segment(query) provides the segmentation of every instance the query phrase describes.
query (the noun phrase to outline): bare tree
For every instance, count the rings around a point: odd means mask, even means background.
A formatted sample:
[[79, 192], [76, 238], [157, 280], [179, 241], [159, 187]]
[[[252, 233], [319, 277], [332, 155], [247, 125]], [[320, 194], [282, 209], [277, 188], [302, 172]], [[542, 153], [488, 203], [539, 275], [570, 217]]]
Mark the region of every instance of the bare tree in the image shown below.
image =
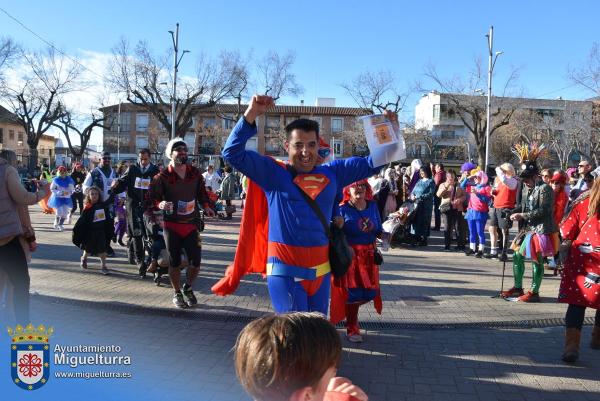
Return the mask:
[[390, 110], [398, 114], [403, 108], [409, 93], [400, 93], [397, 88], [392, 72], [383, 70], [376, 72], [368, 71], [360, 74], [350, 82], [341, 84], [341, 86], [359, 107], [372, 110], [374, 114], [375, 112], [381, 113], [386, 110]]
[[[153, 116], [170, 133], [172, 125], [170, 118], [172, 87], [173, 82], [168, 63], [168, 55], [162, 57], [154, 55], [146, 42], [140, 40], [132, 52], [126, 39], [122, 39], [113, 49], [113, 57], [108, 73], [110, 85], [131, 103], [139, 106]], [[239, 84], [235, 79], [237, 70], [226, 56], [222, 56], [216, 60], [210, 60], [202, 55], [198, 60], [195, 77], [182, 77], [177, 83], [178, 92], [175, 101], [176, 106], [175, 125], [175, 135], [184, 137], [191, 127], [193, 115], [200, 109], [213, 107], [217, 103], [239, 89]]]
[[[104, 125], [105, 117], [91, 112], [91, 119], [82, 129], [78, 127], [78, 123], [74, 121], [73, 117], [71, 112], [65, 111], [58, 121], [53, 122], [53, 126], [59, 129], [66, 137], [68, 146], [75, 160], [82, 161], [86, 151], [90, 139], [95, 127], [104, 128], [109, 128]], [[78, 147], [72, 140], [76, 138], [79, 143]]]
[[294, 52], [290, 50], [283, 56], [275, 51], [269, 51], [259, 62], [257, 67], [259, 90], [265, 95], [271, 96], [275, 101], [284, 96], [297, 96], [303, 93], [303, 89], [296, 79], [296, 75], [291, 71], [295, 62], [296, 57]]
[[570, 68], [568, 73], [569, 77], [572, 82], [594, 94], [594, 96], [600, 96], [600, 43], [594, 42], [586, 61], [578, 67]]
[[10, 38], [6, 37], [7, 38], [0, 38], [0, 82], [2, 82], [4, 78], [4, 70], [9, 66], [16, 60], [20, 50], [17, 44]]
[[245, 110], [244, 102], [249, 96], [249, 90], [251, 82], [250, 56], [244, 57], [237, 51], [222, 51], [219, 56], [220, 62], [224, 69], [231, 78], [231, 84], [228, 95], [234, 102], [237, 110], [233, 113], [224, 113], [221, 109], [221, 104], [217, 103], [215, 107], [217, 115], [223, 119], [235, 122], [241, 117]]
[[[600, 97], [600, 43], [594, 42], [586, 61], [579, 66], [569, 69], [569, 77], [572, 82], [590, 92], [593, 96]], [[597, 98], [593, 107], [593, 114], [591, 124], [590, 139], [586, 138], [582, 141], [578, 141], [576, 145], [579, 152], [594, 161], [597, 166], [600, 161], [600, 105]]]
[[2, 85], [1, 93], [4, 100], [9, 106], [26, 132], [29, 151], [29, 170], [33, 172], [38, 160], [38, 154], [37, 147], [40, 139], [53, 125], [66, 114], [62, 98], [66, 94], [80, 89], [78, 80], [81, 72], [81, 67], [79, 63], [56, 53], [54, 49], [50, 47], [43, 52], [29, 53], [21, 52], [22, 64], [19, 69], [22, 74], [20, 80]]
[[[424, 74], [444, 95], [448, 99], [449, 107], [462, 122], [473, 136], [475, 141], [478, 157], [478, 162], [481, 166], [485, 164], [487, 120], [485, 96], [474, 96], [481, 88], [486, 86], [486, 75], [482, 68], [481, 60], [476, 59], [474, 69], [464, 77], [455, 77], [448, 79], [441, 77], [433, 65], [426, 66]], [[512, 116], [519, 106], [518, 102], [513, 98], [507, 97], [509, 91], [514, 88], [514, 84], [518, 78], [518, 70], [513, 68], [499, 91], [501, 95], [492, 97], [490, 137], [501, 127], [509, 124]]]
[[421, 156], [426, 162], [436, 161], [443, 156], [441, 153], [442, 149], [440, 146], [443, 140], [442, 135], [432, 135], [432, 133], [425, 129], [417, 129], [414, 124], [407, 124], [403, 132], [403, 135], [407, 148], [420, 145], [425, 146], [426, 151], [425, 155]]

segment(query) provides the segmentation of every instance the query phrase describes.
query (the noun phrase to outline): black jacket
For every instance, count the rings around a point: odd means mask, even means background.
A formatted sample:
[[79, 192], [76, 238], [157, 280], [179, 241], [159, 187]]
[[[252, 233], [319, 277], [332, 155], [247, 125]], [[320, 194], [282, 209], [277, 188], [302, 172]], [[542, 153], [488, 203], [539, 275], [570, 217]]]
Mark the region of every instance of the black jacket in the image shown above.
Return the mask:
[[151, 163], [143, 174], [139, 163], [136, 164], [130, 165], [123, 175], [117, 179], [117, 184], [113, 191], [113, 193], [117, 194], [127, 190], [128, 205], [137, 207], [143, 204], [147, 191], [147, 189], [136, 188], [136, 180], [141, 179], [150, 180], [159, 173], [158, 167]]

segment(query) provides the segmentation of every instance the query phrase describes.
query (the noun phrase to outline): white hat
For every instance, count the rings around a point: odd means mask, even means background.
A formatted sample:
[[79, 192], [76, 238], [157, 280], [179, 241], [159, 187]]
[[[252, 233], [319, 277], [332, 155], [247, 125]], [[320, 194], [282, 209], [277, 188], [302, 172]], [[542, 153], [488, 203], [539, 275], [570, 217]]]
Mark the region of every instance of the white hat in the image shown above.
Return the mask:
[[171, 159], [171, 155], [173, 148], [182, 144], [188, 147], [188, 146], [184, 139], [180, 137], [175, 137], [169, 141], [165, 149], [165, 155], [170, 161]]

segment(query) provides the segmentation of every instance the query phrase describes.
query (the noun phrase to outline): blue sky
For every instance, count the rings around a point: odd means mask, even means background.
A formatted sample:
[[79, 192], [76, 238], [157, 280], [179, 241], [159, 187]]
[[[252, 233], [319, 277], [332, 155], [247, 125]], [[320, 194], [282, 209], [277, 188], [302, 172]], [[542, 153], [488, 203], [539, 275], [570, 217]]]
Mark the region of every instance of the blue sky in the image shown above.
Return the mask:
[[[301, 98], [311, 105], [316, 96], [337, 98], [337, 105], [354, 106], [339, 85], [367, 70], [392, 70], [401, 88], [422, 79], [423, 68], [428, 63], [434, 64], [442, 76], [460, 75], [471, 68], [475, 57], [485, 57], [487, 46], [485, 36], [491, 24], [495, 29], [495, 49], [504, 51], [496, 66], [498, 81], [515, 65], [521, 68], [520, 84], [528, 96], [553, 98], [584, 99], [592, 95], [572, 86], [567, 77], [568, 68], [584, 61], [594, 41], [600, 41], [600, 2], [589, 0], [567, 2], [554, 0], [538, 1], [528, 0], [427, 2], [407, 1], [271, 1], [112, 1], [94, 2], [59, 0], [51, 2], [36, 1], [6, 2], [1, 7], [37, 33], [70, 54], [81, 55], [83, 50], [107, 54], [123, 35], [133, 42], [145, 38], [154, 49], [161, 52], [171, 46], [169, 31], [179, 21], [181, 47], [192, 51], [182, 62], [181, 72], [192, 72], [195, 56], [202, 52], [214, 56], [220, 49], [239, 50], [260, 57], [271, 49], [283, 53], [291, 48], [298, 55], [294, 71], [306, 92], [298, 99], [285, 99], [286, 103], [298, 103]], [[1, 31], [30, 48], [42, 48], [42, 42], [0, 12]], [[407, 104], [408, 111], [413, 112], [417, 94]]]

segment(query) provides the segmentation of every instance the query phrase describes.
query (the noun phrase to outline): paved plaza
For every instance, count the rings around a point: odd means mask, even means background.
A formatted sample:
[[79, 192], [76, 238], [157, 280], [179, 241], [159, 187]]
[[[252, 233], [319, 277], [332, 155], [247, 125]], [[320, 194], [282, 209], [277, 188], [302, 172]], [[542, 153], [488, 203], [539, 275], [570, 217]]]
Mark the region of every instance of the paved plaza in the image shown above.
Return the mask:
[[[441, 233], [434, 232], [428, 248], [395, 248], [384, 254], [385, 263], [381, 270], [381, 283], [384, 308], [380, 317], [370, 305], [362, 308], [359, 318], [366, 330], [366, 342], [356, 345], [343, 340], [344, 351], [339, 373], [361, 386], [373, 400], [600, 400], [600, 351], [589, 350], [592, 311], [588, 310], [579, 363], [570, 367], [560, 361], [563, 345], [563, 319], [566, 306], [555, 301], [560, 279], [547, 272], [541, 287], [542, 302], [536, 305], [508, 302], [494, 297], [500, 290], [502, 263], [443, 251]], [[203, 235], [203, 266], [195, 287], [199, 305], [194, 309], [176, 310], [171, 303], [172, 292], [166, 280], [157, 288], [150, 278], [140, 280], [133, 265], [127, 264], [124, 248], [116, 246], [117, 257], [109, 259], [110, 276], [102, 276], [98, 259], [90, 259], [88, 271], [79, 267], [80, 251], [70, 243], [71, 227], [60, 233], [52, 229], [52, 217], [43, 215], [33, 206], [32, 217], [40, 245], [31, 264], [32, 322], [55, 326], [52, 344], [116, 344], [131, 356], [133, 379], [110, 383], [110, 391], [101, 386], [101, 379], [80, 382], [87, 399], [128, 399], [135, 393], [135, 399], [210, 400], [249, 400], [235, 379], [231, 351], [238, 333], [249, 320], [271, 310], [265, 283], [260, 276], [248, 276], [234, 295], [223, 298], [210, 294], [210, 287], [221, 277], [227, 264], [233, 260], [239, 228], [239, 214], [233, 221], [207, 220], [207, 228]], [[66, 380], [53, 378], [45, 387], [21, 399], [43, 399], [46, 389], [69, 389]], [[10, 394], [22, 395], [23, 391], [7, 382], [7, 374], [3, 374], [1, 383], [8, 383]], [[504, 288], [511, 287], [512, 266], [508, 263]], [[82, 399], [81, 394], [64, 393], [62, 400]], [[529, 265], [524, 283], [530, 283], [531, 272]]]

